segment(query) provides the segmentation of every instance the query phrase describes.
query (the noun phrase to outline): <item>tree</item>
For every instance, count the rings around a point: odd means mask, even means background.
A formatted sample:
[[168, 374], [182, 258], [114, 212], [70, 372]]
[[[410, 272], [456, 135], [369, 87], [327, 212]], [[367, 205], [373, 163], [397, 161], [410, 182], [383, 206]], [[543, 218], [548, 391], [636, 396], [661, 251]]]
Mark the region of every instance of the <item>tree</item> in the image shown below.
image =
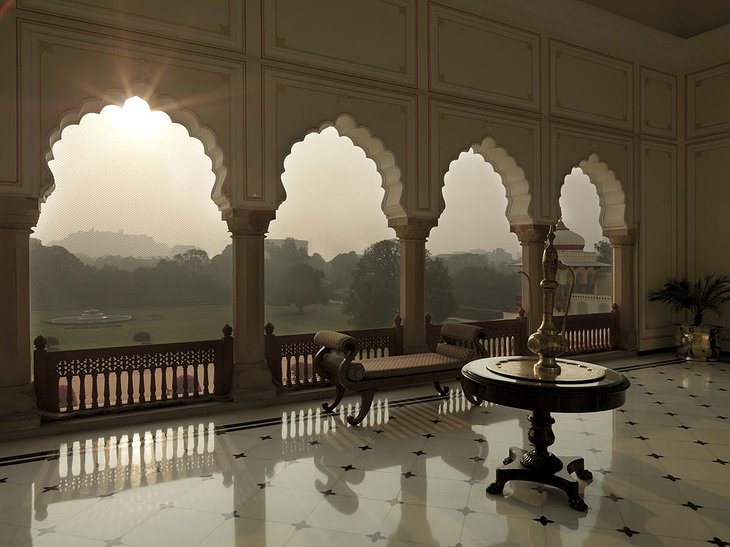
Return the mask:
[[281, 281], [282, 285], [279, 291], [282, 300], [277, 303], [284, 305], [291, 304], [297, 306], [299, 314], [304, 312], [304, 306], [314, 304], [324, 304], [328, 302], [322, 282], [325, 274], [320, 270], [312, 268], [310, 265], [300, 263], [294, 265], [282, 276]]
[[[345, 301], [344, 311], [353, 318], [353, 322], [357, 328], [386, 326], [391, 323], [398, 310], [400, 289], [399, 285], [400, 271], [400, 248], [397, 240], [382, 240], [368, 247], [356, 265], [351, 286]], [[451, 278], [445, 265], [442, 260], [433, 258], [426, 254], [426, 305], [434, 320], [440, 321], [446, 318], [453, 310], [456, 304], [452, 293]]]
[[382, 240], [369, 246], [358, 261], [354, 271], [351, 287], [344, 303], [344, 312], [352, 317], [354, 325], [358, 328], [371, 327], [381, 327], [390, 324], [398, 309], [399, 293], [399, 246], [397, 240]]
[[501, 309], [505, 306], [514, 304], [515, 297], [520, 291], [520, 281], [517, 275], [500, 272], [490, 267], [467, 266], [453, 275], [454, 295], [459, 306], [467, 306], [488, 309]]
[[352, 282], [354, 272], [359, 259], [358, 255], [353, 251], [346, 253], [341, 253], [335, 256], [327, 265], [325, 272], [332, 291], [335, 292], [340, 292], [349, 288]]
[[295, 264], [308, 264], [309, 260], [306, 249], [298, 246], [293, 238], [288, 238], [283, 241], [269, 241], [265, 242], [265, 249], [267, 257], [265, 263], [265, 300], [268, 305], [281, 305], [286, 299], [281, 290], [285, 287], [284, 278]]
[[151, 336], [149, 332], [144, 331], [140, 331], [133, 335], [132, 340], [141, 344], [149, 344], [151, 341]]
[[612, 262], [612, 251], [609, 242], [603, 240], [595, 243], [594, 248], [596, 252], [596, 257], [597, 261], [602, 263], [611, 264]]

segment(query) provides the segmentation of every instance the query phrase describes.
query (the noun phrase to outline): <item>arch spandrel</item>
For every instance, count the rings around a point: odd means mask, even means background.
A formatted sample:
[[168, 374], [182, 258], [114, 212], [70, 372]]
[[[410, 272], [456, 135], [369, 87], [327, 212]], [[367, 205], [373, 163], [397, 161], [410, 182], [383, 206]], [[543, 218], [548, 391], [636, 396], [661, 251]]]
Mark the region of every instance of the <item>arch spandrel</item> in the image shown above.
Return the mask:
[[355, 118], [349, 114], [341, 114], [332, 121], [326, 121], [305, 132], [302, 138], [293, 143], [288, 149], [285, 157], [281, 159], [280, 171], [277, 183], [277, 208], [286, 200], [286, 192], [281, 179], [284, 169], [284, 160], [292, 153], [295, 146], [304, 140], [308, 134], [318, 133], [330, 127], [336, 129], [339, 135], [346, 137], [365, 152], [366, 157], [374, 162], [381, 179], [381, 186], [384, 192], [381, 208], [386, 217], [390, 221], [407, 217], [405, 205], [405, 187], [402, 178], [402, 171], [397, 162], [395, 154], [387, 148], [384, 141], [373, 134], [367, 126], [359, 125]]
[[[531, 209], [532, 198], [529, 184], [524, 171], [513, 157], [491, 137], [486, 137], [480, 142], [474, 143], [466, 149], [482, 156], [485, 161], [489, 163], [500, 178], [504, 187], [508, 204], [506, 209], [505, 214], [511, 226], [526, 225], [533, 225]], [[445, 172], [440, 180], [439, 203], [439, 217], [444, 210], [446, 205], [443, 196], [444, 178]], [[457, 160], [458, 156], [449, 163]]]
[[100, 114], [103, 108], [109, 105], [122, 106], [127, 98], [137, 95], [147, 102], [151, 110], [161, 111], [168, 115], [172, 123], [176, 123], [184, 127], [190, 136], [200, 141], [203, 146], [204, 152], [211, 160], [211, 169], [215, 176], [215, 181], [211, 191], [211, 198], [221, 211], [232, 208], [228, 171], [223, 150], [218, 144], [215, 132], [210, 128], [204, 125], [194, 112], [181, 106], [174, 98], [167, 96], [154, 96], [133, 88], [132, 93], [114, 90], [105, 93], [100, 97], [96, 97], [83, 101], [77, 109], [63, 114], [48, 138], [48, 144], [44, 156], [46, 166], [39, 190], [39, 200], [44, 203], [56, 187], [51, 173], [47, 166], [53, 159], [53, 146], [62, 139], [64, 129], [72, 125], [79, 125], [86, 114]]

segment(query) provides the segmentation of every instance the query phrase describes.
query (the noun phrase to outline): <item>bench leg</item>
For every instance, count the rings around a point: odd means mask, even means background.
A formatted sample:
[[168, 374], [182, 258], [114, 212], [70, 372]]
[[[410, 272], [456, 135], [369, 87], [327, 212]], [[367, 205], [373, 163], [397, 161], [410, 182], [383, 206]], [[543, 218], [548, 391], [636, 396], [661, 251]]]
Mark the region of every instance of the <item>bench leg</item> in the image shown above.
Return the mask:
[[446, 396], [449, 392], [451, 387], [447, 386], [441, 386], [440, 382], [437, 379], [433, 384], [436, 390], [441, 396]]
[[361, 393], [361, 404], [359, 413], [356, 417], [348, 416], [347, 420], [350, 425], [356, 425], [363, 421], [370, 409], [376, 390], [369, 390]]
[[331, 404], [323, 403], [322, 406], [325, 411], [329, 413], [333, 412], [338, 405], [341, 401], [344, 395], [345, 390], [343, 386], [337, 384], [336, 389], [336, 394], [334, 402]]

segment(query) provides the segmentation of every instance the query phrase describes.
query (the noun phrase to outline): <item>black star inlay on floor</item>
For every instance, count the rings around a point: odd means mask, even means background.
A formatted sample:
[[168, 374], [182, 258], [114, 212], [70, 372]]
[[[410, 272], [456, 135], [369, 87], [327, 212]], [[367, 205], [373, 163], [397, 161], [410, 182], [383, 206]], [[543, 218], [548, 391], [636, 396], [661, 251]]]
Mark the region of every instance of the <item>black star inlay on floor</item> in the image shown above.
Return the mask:
[[617, 412], [624, 413], [628, 412], [624, 409], [618, 409]]
[[380, 540], [384, 540], [387, 539], [387, 536], [383, 536], [379, 531], [374, 532], [376, 533], [365, 535], [371, 539], [372, 543], [375, 543]]
[[730, 543], [724, 541], [715, 536], [712, 540], [708, 540], [707, 543], [716, 545], [718, 547], [727, 547]]
[[670, 474], [667, 475], [662, 477], [663, 478], [667, 479], [673, 482], [675, 482], [682, 479], [678, 478], [680, 477], [676, 477]]
[[7, 483], [7, 481], [8, 477], [2, 477], [4, 478], [0, 478], [0, 483]]
[[110, 493], [99, 495], [96, 497], [103, 498], [101, 499], [110, 497], [114, 495], [114, 492], [110, 492]]
[[679, 425], [678, 427], [686, 430], [691, 429], [691, 426], [689, 426], [682, 424], [683, 425]]
[[331, 490], [333, 489], [329, 489], [325, 491], [320, 491], [320, 493], [324, 495], [326, 497], [334, 495], [336, 495], [336, 493]]
[[724, 420], [726, 420], [729, 418], [725, 416], [718, 415], [717, 417], [716, 415], [716, 418]]
[[381, 429], [372, 430], [377, 434], [381, 434], [385, 432], [385, 430]]
[[708, 444], [710, 444], [701, 440], [697, 440], [693, 442], [695, 443], [693, 444], [697, 444], [703, 446]]
[[390, 500], [387, 500], [390, 505], [393, 506], [405, 503], [403, 502], [396, 497]]
[[642, 435], [640, 435], [634, 438], [644, 441], [649, 440], [649, 438]]
[[728, 461], [719, 458], [714, 460], [713, 461], [713, 462], [718, 463], [724, 466], [725, 465], [729, 463]]
[[234, 454], [233, 455], [235, 459], [236, 459], [248, 457], [247, 456], [244, 452], [240, 452], [242, 453]]
[[624, 499], [623, 497], [617, 496], [615, 494], [611, 493], [611, 494], [603, 497], [605, 497], [608, 499], [609, 499], [614, 502]]
[[371, 449], [373, 448], [368, 445], [364, 445], [364, 446], [357, 447], [363, 451], [369, 450], [373, 450]]
[[467, 506], [464, 507], [456, 510], [467, 516], [472, 513], [474, 513], [476, 512], [472, 510]]
[[222, 516], [224, 516], [224, 520], [228, 520], [232, 518], [240, 518], [240, 516], [236, 510], [232, 511], [234, 512], [227, 513], [223, 513]]
[[265, 482], [261, 483], [257, 483], [257, 486], [261, 489], [263, 489], [269, 486], [270, 486], [269, 482]]
[[56, 485], [52, 486], [44, 486], [43, 489], [43, 493], [44, 493], [52, 491], [59, 491], [59, 485]]
[[435, 437], [435, 435], [428, 433], [426, 434], [421, 435], [426, 438], [430, 438], [428, 439]]
[[472, 486], [475, 484], [477, 484], [481, 482], [473, 478], [470, 479], [464, 480], [464, 482], [465, 482]]
[[260, 440], [270, 440], [273, 438], [270, 435], [260, 436]]
[[309, 442], [310, 446], [313, 446], [320, 445], [320, 442], [318, 440], [314, 440]]
[[685, 389], [685, 387], [681, 385], [676, 386], [677, 389]]
[[688, 397], [695, 398], [698, 396], [693, 394], [688, 394]]
[[549, 519], [544, 515], [541, 515], [541, 517], [533, 519], [531, 519], [537, 522], [538, 522], [543, 525], [541, 526], [546, 526], [550, 523], [554, 523], [555, 522]]
[[655, 404], [662, 405], [666, 404], [665, 403], [660, 401], [655, 401]]
[[634, 535], [638, 535], [640, 533], [637, 531], [633, 530], [626, 526], [625, 526], [621, 529], [616, 529], [617, 532], [620, 532], [625, 534], [626, 536], [631, 537]]
[[672, 416], [672, 417], [677, 415], [676, 413], [670, 412], [666, 412], [665, 415]]
[[416, 476], [415, 474], [410, 472], [411, 471], [406, 471], [408, 472], [402, 473], [402, 476], [406, 478], [407, 479]]
[[477, 463], [485, 460], [484, 459], [478, 456], [473, 456], [475, 457], [469, 458], [470, 459]]
[[703, 508], [703, 506], [697, 505], [690, 501], [689, 501], [681, 505], [687, 507], [695, 511], [696, 511], [701, 508]]
[[477, 439], [472, 439], [476, 442], [480, 444], [488, 442], [487, 441], [487, 440], [483, 438], [475, 438]]
[[654, 392], [645, 391], [644, 394], [651, 395], [655, 394], [654, 393]]
[[628, 425], [637, 425], [637, 422], [634, 422], [630, 420], [625, 422]]
[[352, 465], [349, 464], [345, 466], [342, 466], [340, 467], [346, 471], [357, 469], [357, 468]]
[[700, 406], [707, 408], [711, 408], [713, 406], [706, 404], [701, 404]]
[[428, 453], [425, 452], [420, 450], [412, 452], [412, 453], [418, 456], [424, 455]]
[[431, 423], [436, 424], [440, 423], [442, 421], [438, 419], [433, 419], [435, 420], [430, 420]]
[[294, 527], [296, 531], [298, 531], [305, 528], [309, 528], [310, 526], [303, 520], [298, 523], [294, 524], [292, 524]]
[[647, 456], [652, 457], [656, 459], [659, 459], [664, 457], [664, 456], [656, 454], [657, 453], [652, 453], [647, 455]]

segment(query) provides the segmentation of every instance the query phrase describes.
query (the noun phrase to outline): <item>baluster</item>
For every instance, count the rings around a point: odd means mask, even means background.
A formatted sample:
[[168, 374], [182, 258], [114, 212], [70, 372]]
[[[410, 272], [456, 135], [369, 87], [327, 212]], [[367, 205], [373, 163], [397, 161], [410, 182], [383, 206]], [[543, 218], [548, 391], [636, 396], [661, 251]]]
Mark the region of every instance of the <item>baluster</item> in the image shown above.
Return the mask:
[[104, 379], [103, 396], [102, 407], [107, 408], [111, 406], [110, 397], [110, 371], [105, 369], [104, 374]]
[[161, 370], [161, 400], [165, 401], [168, 400], [167, 388], [168, 384], [167, 380], [168, 372], [168, 368], [166, 363], [162, 363]]
[[71, 412], [74, 410], [73, 397], [73, 377], [71, 373], [67, 373], [66, 378], [66, 412]]
[[92, 384], [92, 394], [91, 409], [95, 409], [99, 408], [98, 397], [98, 384], [99, 376], [97, 372], [91, 372]]
[[209, 388], [210, 384], [209, 375], [209, 368], [215, 365], [212, 363], [206, 363], [203, 368], [203, 385], [204, 383], [203, 392], [206, 397], [211, 393]]
[[192, 396], [196, 397], [200, 395], [199, 390], [200, 392], [199, 386], [200, 388], [199, 379], [199, 364], [193, 364], [193, 378], [191, 390], [192, 392]]
[[121, 372], [118, 368], [115, 372], [115, 406], [122, 406], [122, 387]]
[[187, 364], [182, 367], [183, 372], [182, 375], [182, 391], [181, 398], [186, 398], [189, 392], [188, 379], [188, 375], [189, 367]]
[[138, 399], [138, 403], [143, 404], [146, 400], [146, 390], [145, 373], [147, 369], [145, 368], [144, 363], [140, 363], [140, 367], [137, 371], [138, 375], [138, 392], [139, 394]]
[[83, 371], [80, 372], [78, 377], [79, 379], [79, 400], [78, 402], [79, 406], [79, 410], [86, 410], [86, 388], [85, 381], [86, 375]]
[[150, 366], [148, 370], [149, 376], [149, 400], [152, 402], [157, 402], [157, 396], [156, 375], [157, 373], [156, 360], [154, 360]]
[[301, 385], [300, 373], [299, 358], [299, 352], [296, 353], [298, 354], [294, 356], [294, 362], [295, 372], [294, 370], [295, 378], [295, 385], [298, 387], [302, 386]]
[[290, 387], [292, 386], [293, 376], [292, 378], [291, 361], [291, 356], [287, 356], [286, 359], [286, 384], [289, 388]]
[[174, 400], [178, 398], [177, 379], [177, 371], [178, 367], [176, 365], [172, 365], [171, 369], [172, 373], [172, 394], [171, 398]]
[[127, 371], [127, 391], [128, 389], [127, 397], [127, 404], [133, 405], [134, 401], [133, 394], [134, 390], [133, 383], [133, 379], [132, 375], [133, 371], [131, 369]]

